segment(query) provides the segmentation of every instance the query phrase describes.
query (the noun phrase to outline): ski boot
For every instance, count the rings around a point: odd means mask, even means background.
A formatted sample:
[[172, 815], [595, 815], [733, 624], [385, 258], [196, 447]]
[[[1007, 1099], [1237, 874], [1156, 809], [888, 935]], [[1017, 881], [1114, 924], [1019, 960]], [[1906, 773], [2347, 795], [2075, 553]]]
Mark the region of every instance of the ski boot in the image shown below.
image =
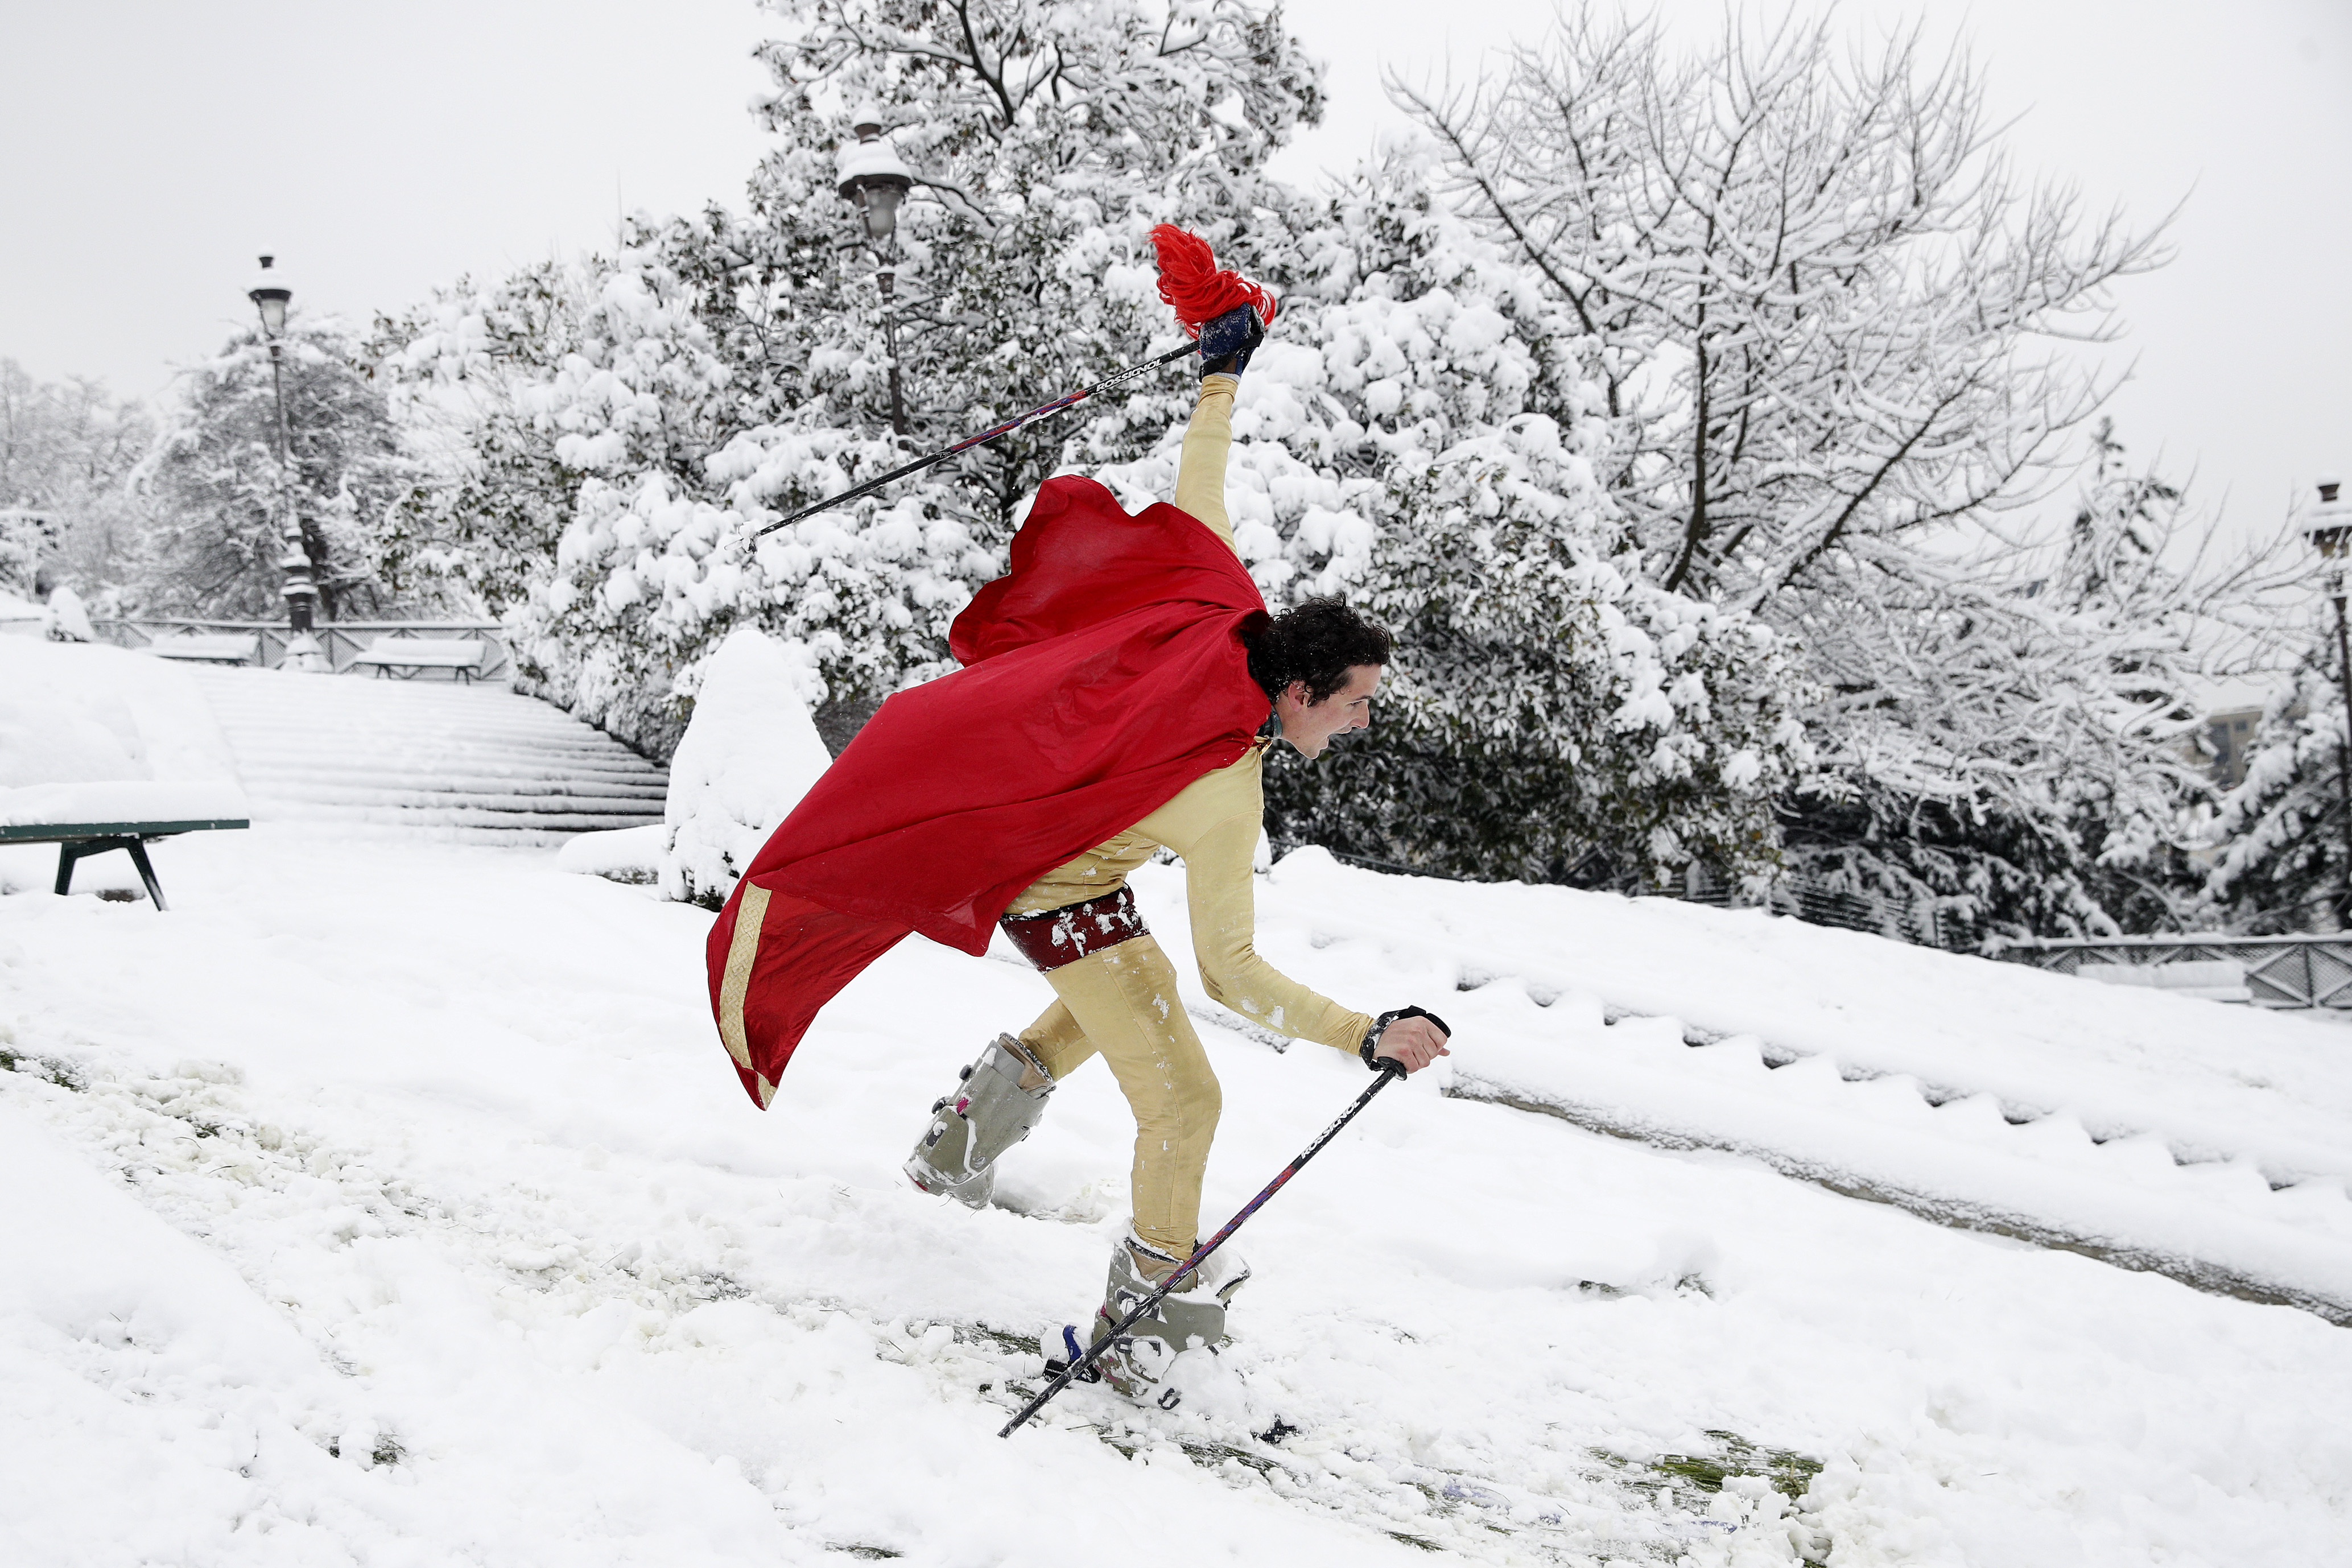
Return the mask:
[[971, 1066], [961, 1068], [957, 1090], [933, 1103], [933, 1118], [903, 1169], [915, 1185], [926, 1193], [948, 1194], [971, 1208], [985, 1207], [992, 1192], [996, 1160], [1037, 1126], [1055, 1082], [1023, 1043], [1009, 1035], [999, 1035]]
[[[1173, 1411], [1181, 1402], [1181, 1392], [1164, 1382], [1176, 1356], [1189, 1348], [1214, 1350], [1225, 1342], [1225, 1312], [1231, 1299], [1251, 1276], [1247, 1265], [1228, 1248], [1219, 1248], [1185, 1282], [1185, 1288], [1162, 1299], [1150, 1313], [1134, 1321], [1095, 1362], [1094, 1370], [1102, 1380], [1129, 1400]], [[1181, 1261], [1130, 1236], [1114, 1250], [1104, 1302], [1097, 1313], [1093, 1341], [1097, 1343], [1153, 1292]]]
[[1237, 377], [1244, 374], [1253, 352], [1263, 342], [1266, 330], [1254, 307], [1244, 304], [1202, 323], [1198, 340], [1202, 375], [1226, 374]]

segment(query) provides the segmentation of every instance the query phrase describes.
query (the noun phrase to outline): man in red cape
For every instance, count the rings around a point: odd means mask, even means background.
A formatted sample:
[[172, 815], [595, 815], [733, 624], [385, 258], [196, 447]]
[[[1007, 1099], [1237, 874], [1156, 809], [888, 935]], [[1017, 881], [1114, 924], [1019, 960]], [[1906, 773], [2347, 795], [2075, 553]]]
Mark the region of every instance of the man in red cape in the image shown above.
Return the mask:
[[[1427, 1017], [1345, 1009], [1276, 971], [1254, 952], [1251, 866], [1263, 823], [1262, 761], [1276, 737], [1315, 758], [1337, 733], [1366, 726], [1391, 639], [1337, 600], [1315, 600], [1273, 617], [1236, 552], [1223, 496], [1232, 403], [1264, 323], [1246, 303], [1202, 326], [1202, 390], [1185, 437], [1175, 501], [1130, 515], [1096, 481], [1063, 476], [1043, 485], [1012, 545], [1010, 572], [979, 592], [950, 630], [960, 670], [891, 697], [775, 833], [738, 884], [709, 938], [711, 997], [720, 1034], [747, 1089], [763, 1109], [818, 1008], [910, 930], [977, 956], [1000, 923], [1052, 983], [1057, 1000], [1028, 1030], [997, 1037], [940, 1102], [906, 1169], [917, 1185], [981, 1207], [992, 1193], [995, 1159], [1034, 1128], [1057, 1082], [1095, 1054], [1108, 1061], [1137, 1118], [1132, 1232], [1115, 1252], [1097, 1337], [1194, 1249], [1202, 1173], [1221, 1105], [1219, 1087], [1181, 1000], [1172, 967], [1136, 910], [1125, 876], [1162, 846], [1184, 857], [1195, 952], [1208, 993], [1265, 1027], [1419, 1070], [1446, 1047]], [[1120, 1393], [1170, 1404], [1166, 1366], [1193, 1338], [1213, 1347], [1246, 1268], [1223, 1248], [1097, 1363]]]

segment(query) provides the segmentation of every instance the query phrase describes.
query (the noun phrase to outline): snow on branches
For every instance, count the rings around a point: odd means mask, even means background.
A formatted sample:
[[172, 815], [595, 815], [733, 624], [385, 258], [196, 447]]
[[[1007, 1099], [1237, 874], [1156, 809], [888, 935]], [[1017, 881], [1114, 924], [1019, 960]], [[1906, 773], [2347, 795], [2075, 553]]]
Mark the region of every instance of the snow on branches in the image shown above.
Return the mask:
[[2210, 683], [2268, 657], [2254, 632], [2275, 613], [2265, 607], [2283, 584], [2272, 548], [2231, 555], [2203, 542], [2207, 525], [2168, 483], [2130, 467], [2105, 422], [2094, 435], [2094, 460], [2068, 528], [2041, 544], [1995, 542], [1808, 593], [1799, 625], [1837, 616], [1843, 635], [1817, 642], [1827, 693], [1815, 719], [1828, 766], [1801, 793], [1787, 827], [1791, 850], [1837, 887], [1874, 891], [1987, 933], [2083, 935], [2181, 928], [2198, 920], [2199, 880], [2189, 857], [2210, 839], [2213, 793], [2199, 742]]
[[1749, 609], [1789, 639], [1821, 699], [1805, 711], [1822, 764], [1795, 801], [1789, 840], [1802, 870], [2011, 931], [2064, 932], [2184, 919], [2190, 885], [2175, 864], [2204, 787], [2192, 752], [2198, 699], [2189, 685], [2230, 595], [2250, 593], [2261, 572], [2164, 561], [2179, 497], [2150, 478], [2129, 479], [2104, 430], [2093, 442], [2093, 488], [2072, 533], [2032, 516], [2106, 390], [2053, 350], [2056, 341], [2111, 336], [2107, 286], [2161, 261], [2155, 240], [2084, 214], [2064, 190], [2029, 187], [2009, 168], [1966, 56], [1928, 60], [1915, 27], [1872, 51], [1849, 49], [1834, 19], [1731, 22], [1709, 43], [1678, 54], [1655, 25], [1589, 11], [1514, 54], [1507, 73], [1469, 91], [1392, 89], [1444, 150], [1440, 184], [1588, 338], [1612, 439], [1593, 459], [1663, 585]]
[[[630, 223], [614, 254], [455, 289], [378, 334], [396, 412], [438, 479], [410, 489], [383, 545], [386, 574], [442, 580], [510, 621], [525, 680], [657, 756], [677, 743], [710, 654], [737, 626], [772, 635], [833, 743], [890, 691], [943, 668], [947, 624], [990, 576], [1037, 484], [1066, 468], [1103, 475], [1131, 506], [1168, 497], [1191, 382], [1175, 371], [741, 551], [729, 543], [770, 521], [1180, 342], [1154, 289], [1151, 226], [1178, 221], [1283, 296], [1282, 317], [1245, 378], [1229, 490], [1241, 551], [1271, 601], [1341, 591], [1392, 625], [1401, 647], [1378, 728], [1321, 765], [1269, 772], [1278, 833], [1444, 872], [1654, 885], [1696, 862], [1727, 879], [1801, 869], [1999, 931], [2097, 931], [2191, 918], [2186, 854], [2210, 811], [2193, 752], [2197, 686], [2261, 572], [2185, 561], [2179, 495], [2123, 466], [2105, 433], [2075, 521], [2032, 514], [2104, 391], [2049, 356], [2050, 340], [2105, 334], [2105, 286], [2158, 260], [2153, 245], [2009, 174], [1966, 61], [1924, 63], [1914, 34], [1849, 58], [1827, 22], [1733, 28], [1700, 56], [1674, 58], [1649, 26], [1579, 15], [1481, 91], [1401, 96], [1432, 135], [1309, 198], [1266, 177], [1265, 160], [1321, 107], [1318, 72], [1275, 14], [1223, 0], [772, 0], [771, 145], [740, 211]], [[871, 243], [838, 195], [839, 154], [867, 106], [913, 180], [887, 249]], [[908, 433], [892, 429], [894, 363]]]
[[[1291, 236], [1266, 255], [1286, 291], [1284, 317], [1244, 379], [1228, 500], [1243, 553], [1272, 600], [1340, 591], [1391, 626], [1400, 642], [1373, 732], [1316, 766], [1270, 769], [1268, 792], [1281, 831], [1363, 855], [1468, 876], [1585, 877], [1651, 885], [1696, 859], [1734, 876], [1769, 870], [1777, 858], [1770, 804], [1809, 760], [1786, 649], [1753, 618], [1659, 588], [1594, 465], [1611, 437], [1581, 335], [1525, 267], [1478, 238], [1429, 196], [1430, 169], [1407, 153], [1363, 173], [1324, 204], [1294, 207]], [[1153, 459], [1108, 475], [1135, 500], [1165, 494], [1172, 481], [1173, 436]]]
[[220, 353], [181, 372], [176, 404], [131, 480], [156, 514], [142, 542], [135, 596], [145, 612], [239, 617], [281, 615], [285, 520], [290, 507], [318, 592], [322, 618], [383, 610], [402, 596], [382, 557], [382, 516], [414, 477], [383, 394], [369, 377], [360, 346], [340, 321], [295, 315], [280, 338], [288, 464], [280, 466], [278, 410], [268, 346], [257, 328], [238, 331]]
[[[762, 51], [776, 84], [762, 110], [778, 141], [751, 180], [748, 214], [634, 223], [619, 255], [537, 269], [488, 290], [460, 286], [432, 310], [384, 328], [391, 362], [422, 422], [444, 428], [448, 482], [413, 498], [404, 550], [462, 581], [515, 623], [525, 680], [648, 751], [665, 755], [684, 727], [700, 664], [738, 622], [775, 633], [811, 672], [810, 699], [848, 717], [940, 668], [951, 616], [998, 569], [1020, 507], [1061, 466], [1136, 457], [1182, 411], [1179, 377], [1056, 428], [1011, 437], [887, 496], [812, 520], [742, 561], [719, 542], [904, 461], [907, 445], [940, 445], [1130, 362], [1167, 325], [1142, 238], [1153, 222], [1179, 216], [1221, 243], [1252, 213], [1258, 165], [1292, 125], [1318, 112], [1315, 70], [1271, 19], [1231, 0], [1180, 7], [1039, 0], [946, 4], [780, 3], [786, 36]], [[836, 151], [868, 102], [918, 179], [895, 236], [896, 330], [911, 437], [892, 438], [878, 262], [835, 189]]]

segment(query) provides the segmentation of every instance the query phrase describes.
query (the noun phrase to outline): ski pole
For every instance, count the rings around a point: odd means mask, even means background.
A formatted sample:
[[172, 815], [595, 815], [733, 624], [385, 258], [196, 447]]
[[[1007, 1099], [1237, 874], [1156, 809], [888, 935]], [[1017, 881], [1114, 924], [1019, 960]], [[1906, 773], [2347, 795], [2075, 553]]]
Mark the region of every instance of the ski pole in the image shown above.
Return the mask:
[[775, 531], [874, 492], [896, 481], [935, 466], [967, 450], [986, 444], [1042, 417], [1063, 411], [1093, 395], [1138, 378], [1184, 355], [1197, 352], [1197, 344], [1189, 342], [1154, 358], [1118, 372], [1097, 384], [1063, 396], [932, 454], [902, 466], [865, 483], [815, 503], [757, 530], [743, 541], [747, 545]]
[[1356, 1116], [1388, 1084], [1403, 1076], [1407, 1068], [1393, 1058], [1381, 1058], [1378, 1079], [1369, 1089], [1213, 1237], [1200, 1247], [1146, 1299], [1061, 1371], [1043, 1392], [1000, 1430], [999, 1437], [1008, 1437], [1086, 1370], [1135, 1322], [1143, 1318], [1191, 1274]]

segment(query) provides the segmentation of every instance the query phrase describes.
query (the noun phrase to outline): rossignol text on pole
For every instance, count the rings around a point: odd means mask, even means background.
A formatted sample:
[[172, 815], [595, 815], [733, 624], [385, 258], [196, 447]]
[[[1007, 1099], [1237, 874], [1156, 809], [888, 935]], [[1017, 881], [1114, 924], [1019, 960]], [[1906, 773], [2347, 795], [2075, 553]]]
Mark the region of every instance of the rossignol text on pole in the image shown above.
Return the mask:
[[1393, 1058], [1382, 1058], [1375, 1082], [1262, 1191], [1210, 1239], [1202, 1245], [1144, 1300], [1055, 1375], [1052, 1382], [999, 1431], [1000, 1437], [1008, 1437], [1086, 1371], [1129, 1326], [1149, 1314], [1336, 1135], [1389, 1083], [1405, 1075], [1406, 1068]]
[[1148, 361], [1118, 372], [1098, 383], [1056, 399], [929, 455], [767, 524], [744, 538], [746, 546], [765, 535], [835, 507], [873, 493], [898, 480], [935, 466], [963, 452], [992, 441], [1042, 417], [1063, 411], [1093, 395], [1138, 378], [1177, 359], [1197, 352], [1197, 344], [1189, 342]]

